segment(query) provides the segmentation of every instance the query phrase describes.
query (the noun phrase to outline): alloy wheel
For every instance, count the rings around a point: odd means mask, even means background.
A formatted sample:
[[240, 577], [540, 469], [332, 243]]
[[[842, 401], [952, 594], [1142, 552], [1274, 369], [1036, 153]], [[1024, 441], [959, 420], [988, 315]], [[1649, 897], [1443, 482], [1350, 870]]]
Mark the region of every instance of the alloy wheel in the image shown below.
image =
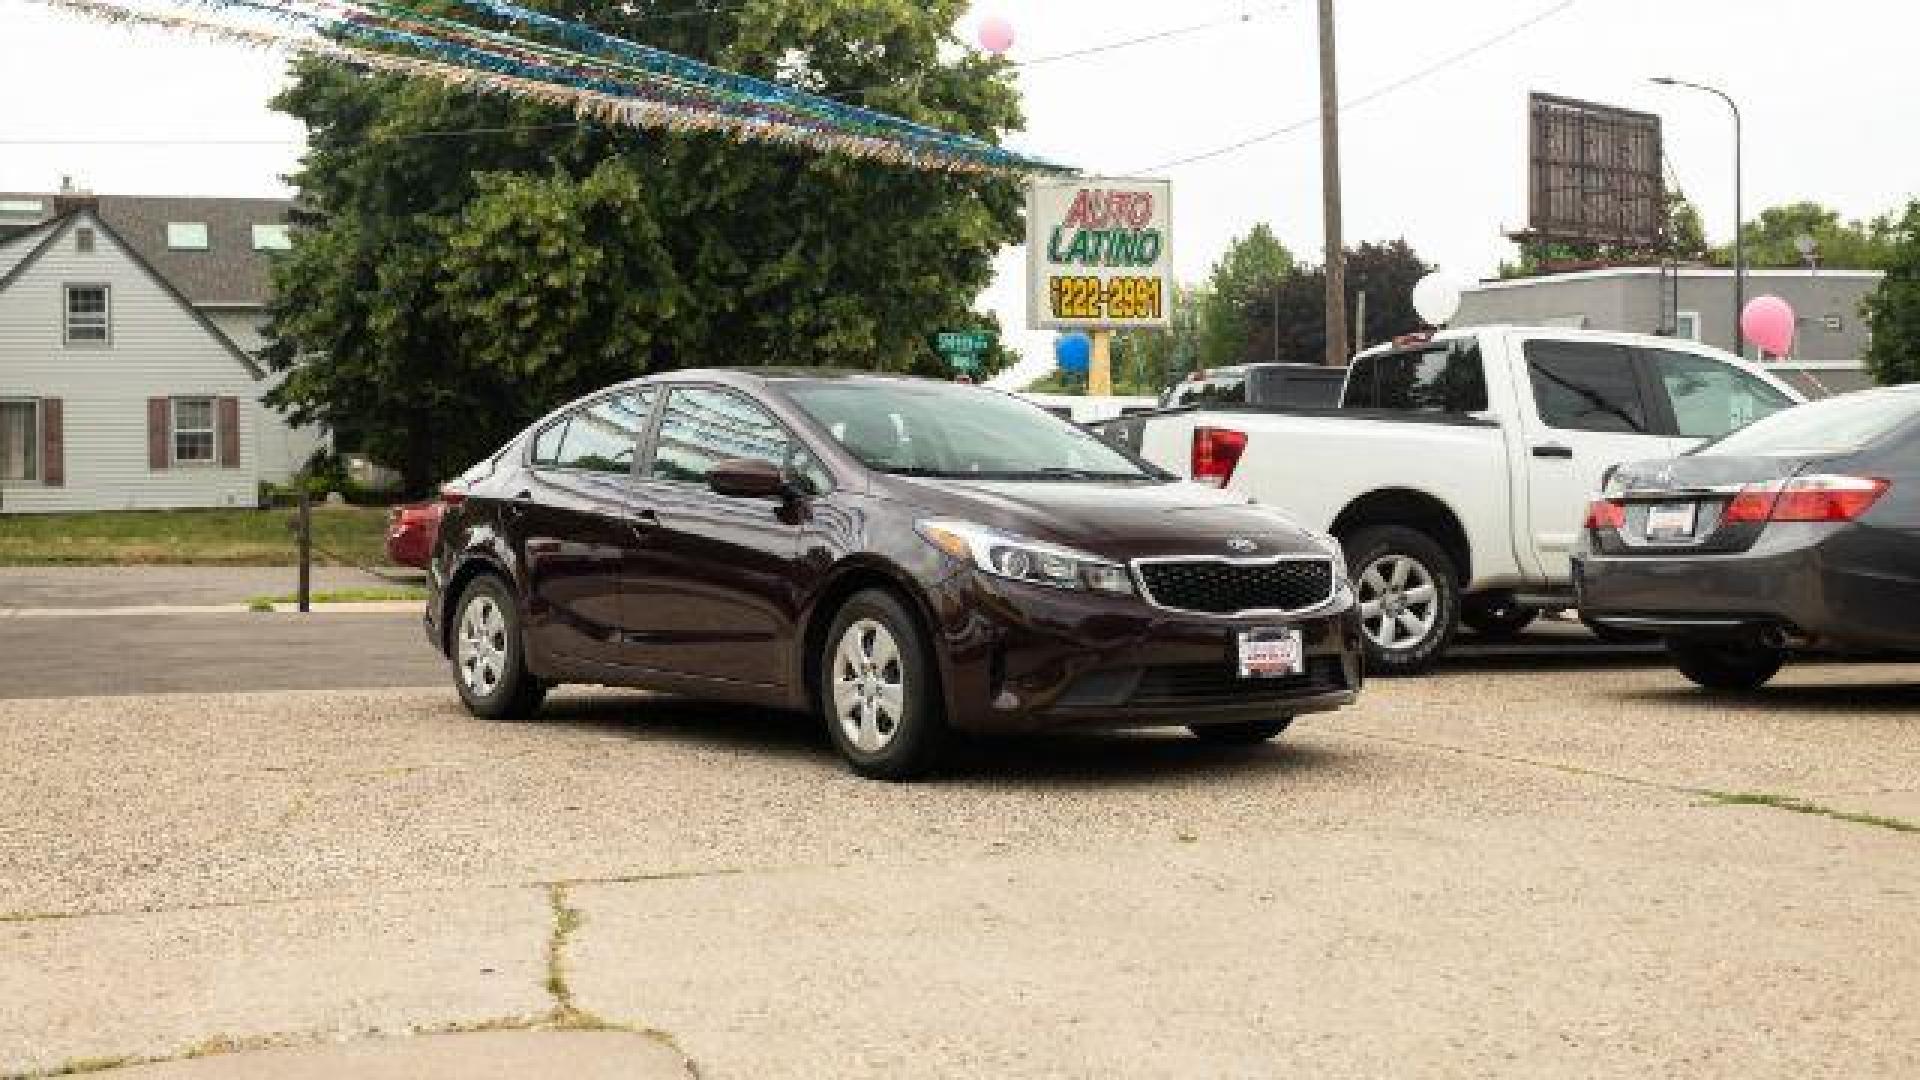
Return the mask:
[[1404, 555], [1386, 554], [1370, 563], [1359, 577], [1359, 596], [1364, 632], [1381, 649], [1414, 648], [1433, 631], [1439, 614], [1438, 592], [1431, 574], [1422, 563]]
[[506, 623], [505, 618], [494, 598], [484, 594], [474, 595], [464, 608], [459, 630], [458, 658], [460, 675], [468, 690], [479, 697], [489, 697], [496, 691], [505, 673], [507, 658]]
[[890, 630], [878, 620], [864, 617], [847, 626], [836, 649], [832, 667], [832, 694], [835, 718], [848, 742], [864, 754], [878, 753], [892, 741], [899, 730], [905, 704], [905, 672], [898, 644]]

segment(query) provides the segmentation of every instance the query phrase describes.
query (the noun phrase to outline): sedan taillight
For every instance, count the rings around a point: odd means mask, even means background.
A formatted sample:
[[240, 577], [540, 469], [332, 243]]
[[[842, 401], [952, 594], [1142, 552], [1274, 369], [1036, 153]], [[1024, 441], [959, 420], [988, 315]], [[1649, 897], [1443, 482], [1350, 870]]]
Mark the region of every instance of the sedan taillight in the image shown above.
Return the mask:
[[1890, 486], [1890, 482], [1880, 478], [1821, 474], [1793, 478], [1783, 484], [1751, 485], [1742, 489], [1725, 509], [1722, 520], [1729, 523], [1801, 522], [1845, 522], [1857, 519], [1881, 498]]
[[1247, 434], [1237, 430], [1209, 427], [1197, 427], [1193, 433], [1190, 474], [1193, 481], [1219, 488], [1227, 487], [1247, 444]]
[[1626, 526], [1626, 512], [1623, 504], [1610, 499], [1601, 498], [1591, 501], [1588, 507], [1584, 525], [1586, 529], [1596, 531], [1603, 529], [1621, 530]]

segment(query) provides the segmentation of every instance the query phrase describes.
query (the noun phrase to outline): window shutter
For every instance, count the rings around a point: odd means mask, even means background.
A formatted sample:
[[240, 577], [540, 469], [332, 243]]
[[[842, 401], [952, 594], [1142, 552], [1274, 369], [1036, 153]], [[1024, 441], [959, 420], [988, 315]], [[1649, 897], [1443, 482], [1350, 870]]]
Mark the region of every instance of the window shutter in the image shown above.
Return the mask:
[[148, 434], [149, 468], [154, 471], [168, 469], [170, 460], [169, 445], [169, 400], [163, 397], [148, 399]]
[[240, 468], [240, 439], [239, 398], [228, 396], [217, 398], [217, 419], [218, 457], [220, 467], [230, 469]]
[[40, 405], [42, 444], [41, 448], [42, 482], [47, 486], [58, 487], [64, 485], [64, 445], [63, 400], [57, 398], [41, 399]]

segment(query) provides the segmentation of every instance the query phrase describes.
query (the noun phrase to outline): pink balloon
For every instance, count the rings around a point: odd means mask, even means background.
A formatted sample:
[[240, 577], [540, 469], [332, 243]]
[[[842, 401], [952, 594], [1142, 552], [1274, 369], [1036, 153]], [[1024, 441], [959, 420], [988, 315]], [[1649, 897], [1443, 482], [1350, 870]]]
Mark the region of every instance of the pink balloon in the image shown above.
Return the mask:
[[978, 38], [981, 47], [987, 52], [998, 55], [1007, 52], [1013, 45], [1015, 38], [1014, 30], [1009, 20], [998, 15], [985, 18], [979, 25]]
[[1796, 317], [1793, 309], [1785, 300], [1773, 295], [1762, 295], [1748, 302], [1741, 315], [1740, 326], [1744, 337], [1766, 353], [1776, 357], [1785, 357], [1791, 353], [1795, 334]]

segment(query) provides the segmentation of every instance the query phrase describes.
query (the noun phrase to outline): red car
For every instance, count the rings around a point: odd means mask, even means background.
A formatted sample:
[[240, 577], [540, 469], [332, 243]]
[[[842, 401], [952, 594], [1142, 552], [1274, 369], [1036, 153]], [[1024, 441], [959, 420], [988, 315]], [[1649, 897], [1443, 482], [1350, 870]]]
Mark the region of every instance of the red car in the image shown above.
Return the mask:
[[388, 558], [393, 564], [426, 569], [436, 540], [445, 503], [436, 500], [395, 506], [390, 511], [386, 542]]

